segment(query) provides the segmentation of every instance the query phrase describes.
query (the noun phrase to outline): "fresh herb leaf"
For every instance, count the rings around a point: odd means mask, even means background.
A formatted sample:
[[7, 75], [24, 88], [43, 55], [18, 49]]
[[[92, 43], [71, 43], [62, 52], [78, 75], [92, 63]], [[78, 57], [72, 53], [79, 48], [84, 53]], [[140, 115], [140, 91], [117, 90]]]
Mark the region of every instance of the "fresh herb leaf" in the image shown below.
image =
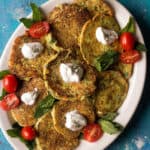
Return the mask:
[[83, 133], [80, 133], [79, 138], [79, 139], [83, 139]]
[[128, 22], [126, 26], [121, 30], [121, 33], [126, 32], [130, 32], [134, 34], [135, 34], [136, 31], [135, 26], [134, 18], [132, 17], [130, 17]]
[[98, 71], [102, 71], [106, 70], [114, 63], [118, 60], [119, 53], [116, 51], [110, 50], [108, 51], [101, 56], [95, 59], [95, 66]]
[[10, 74], [10, 71], [8, 70], [2, 70], [4, 71], [0, 71], [0, 80], [2, 80], [3, 79], [5, 75]]
[[112, 121], [115, 119], [118, 114], [119, 113], [113, 112], [115, 113], [109, 113], [101, 117], [101, 118], [105, 120]]
[[20, 124], [16, 123], [14, 124], [13, 125], [13, 129], [11, 129], [7, 130], [7, 133], [10, 137], [15, 138], [19, 138], [19, 140], [25, 144], [28, 148], [30, 150], [34, 150], [35, 146], [35, 141], [34, 140], [32, 141], [28, 141], [22, 138], [20, 133], [21, 131], [21, 129], [22, 127], [18, 125]]
[[100, 118], [99, 123], [101, 126], [103, 131], [110, 134], [114, 134], [117, 133], [123, 129], [123, 128], [120, 124], [109, 121], [107, 120], [101, 119]]
[[19, 138], [21, 142], [25, 144], [28, 148], [30, 150], [34, 150], [35, 146], [35, 141], [34, 140], [32, 141], [27, 141], [20, 136]]
[[16, 128], [14, 129], [9, 129], [7, 130], [7, 134], [11, 137], [15, 138], [20, 137], [20, 130]]
[[37, 107], [35, 112], [34, 117], [37, 118], [41, 117], [43, 115], [51, 109], [55, 101], [55, 99], [50, 95], [49, 94], [46, 98], [41, 101]]
[[0, 97], [0, 101], [7, 95], [7, 91], [6, 93], [5, 89], [2, 89], [2, 95]]
[[33, 13], [32, 18], [33, 19], [27, 18], [21, 18], [20, 21], [21, 22], [28, 28], [30, 28], [32, 24], [34, 24], [36, 22], [42, 21], [44, 17], [43, 14], [40, 9], [35, 3], [31, 3], [30, 5]]
[[23, 26], [26, 26], [28, 28], [32, 27], [30, 26], [35, 22], [31, 19], [27, 18], [21, 18], [20, 21], [21, 22], [25, 25]]
[[16, 122], [11, 126], [15, 129], [20, 129], [20, 131], [22, 127]]
[[137, 42], [135, 48], [136, 50], [141, 51], [147, 51], [147, 49], [145, 45], [141, 43]]
[[30, 5], [32, 9], [33, 13], [33, 17], [32, 15], [33, 21], [35, 21], [36, 22], [44, 20], [43, 19], [43, 14], [40, 9], [35, 3], [31, 3]]

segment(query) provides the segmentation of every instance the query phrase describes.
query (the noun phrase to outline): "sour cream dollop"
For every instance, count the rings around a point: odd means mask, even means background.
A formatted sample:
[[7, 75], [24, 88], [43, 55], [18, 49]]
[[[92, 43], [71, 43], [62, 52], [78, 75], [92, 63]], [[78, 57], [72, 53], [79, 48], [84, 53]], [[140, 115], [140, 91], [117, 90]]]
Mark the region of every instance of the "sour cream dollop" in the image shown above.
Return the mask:
[[85, 117], [82, 115], [76, 110], [66, 113], [66, 116], [65, 114], [66, 120], [65, 127], [71, 130], [72, 131], [76, 131], [80, 130], [87, 125], [87, 121]]
[[38, 89], [36, 88], [34, 88], [34, 90], [29, 92], [23, 93], [21, 96], [21, 101], [23, 102], [27, 105], [33, 105], [35, 102], [38, 96]]
[[43, 45], [39, 42], [32, 42], [30, 43], [24, 43], [21, 50], [22, 53], [25, 58], [30, 59], [36, 58], [43, 50], [44, 49]]
[[63, 80], [63, 81], [68, 82], [79, 82], [83, 76], [83, 71], [82, 67], [76, 64], [69, 63], [63, 64], [65, 63], [61, 63], [60, 66], [59, 70], [60, 68], [60, 73]]
[[118, 34], [113, 30], [106, 29], [102, 27], [98, 27], [96, 30], [96, 37], [98, 41], [105, 45], [107, 45], [112, 44], [117, 38], [118, 40]]

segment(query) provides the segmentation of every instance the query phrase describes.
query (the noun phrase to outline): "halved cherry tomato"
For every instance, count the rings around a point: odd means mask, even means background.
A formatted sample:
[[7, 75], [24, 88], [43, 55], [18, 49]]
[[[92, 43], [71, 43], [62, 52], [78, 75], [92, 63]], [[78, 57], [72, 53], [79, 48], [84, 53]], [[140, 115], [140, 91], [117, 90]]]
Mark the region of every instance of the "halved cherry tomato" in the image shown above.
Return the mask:
[[18, 86], [18, 82], [15, 76], [13, 75], [7, 75], [3, 78], [2, 83], [3, 83], [3, 87], [8, 93], [12, 93], [16, 91]]
[[13, 93], [7, 95], [2, 99], [4, 100], [0, 101], [0, 106], [3, 110], [8, 111], [12, 109], [17, 107], [19, 105], [20, 101], [17, 96]]
[[120, 43], [122, 47], [125, 51], [128, 51], [133, 49], [135, 44], [135, 38], [132, 33], [128, 32], [125, 32], [121, 34], [120, 39]]
[[122, 63], [128, 64], [132, 64], [136, 62], [141, 59], [141, 53], [139, 51], [135, 50], [132, 50], [124, 52], [120, 55], [120, 59]]
[[90, 142], [94, 142], [98, 140], [103, 134], [103, 132], [100, 126], [101, 125], [99, 125], [95, 123], [91, 124], [90, 124], [85, 127], [83, 131], [83, 135], [84, 139]]
[[36, 132], [34, 128], [29, 126], [25, 127], [23, 127], [21, 131], [21, 136], [26, 140], [30, 141], [34, 139], [35, 139], [36, 135]]
[[34, 38], [39, 38], [43, 36], [44, 35], [49, 32], [50, 28], [50, 26], [48, 22], [44, 21], [40, 22], [38, 22], [34, 24], [30, 27], [29, 32], [30, 36]]

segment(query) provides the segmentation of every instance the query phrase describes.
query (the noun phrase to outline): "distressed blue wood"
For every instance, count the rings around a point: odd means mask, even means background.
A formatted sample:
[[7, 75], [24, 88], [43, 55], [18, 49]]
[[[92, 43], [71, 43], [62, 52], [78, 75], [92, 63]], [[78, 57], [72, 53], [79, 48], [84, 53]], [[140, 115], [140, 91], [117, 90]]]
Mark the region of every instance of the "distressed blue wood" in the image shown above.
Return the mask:
[[[147, 76], [146, 83], [144, 88], [144, 92], [142, 96], [140, 104], [133, 118], [130, 122], [128, 126], [118, 139], [111, 145], [106, 149], [109, 150], [139, 150], [137, 149], [146, 150], [150, 150], [150, 87], [150, 71], [149, 67], [150, 63], [150, 55], [148, 51], [148, 63]], [[46, 1], [47, 0], [0, 0], [0, 49], [0, 53], [3, 51], [4, 47], [8, 40], [11, 35], [18, 25], [20, 23], [16, 20], [27, 15], [30, 11], [29, 7], [28, 7], [30, 2], [37, 2], [35, 3], [40, 4]], [[135, 17], [140, 26], [143, 33], [146, 44], [148, 49], [150, 50], [150, 37], [149, 39], [150, 33], [150, 0], [119, 0], [120, 2], [130, 10]], [[1, 131], [0, 133], [0, 150], [12, 150], [11, 146], [9, 144], [4, 137]], [[138, 141], [142, 142], [137, 144], [137, 140]], [[142, 77], [142, 73], [141, 71], [141, 75]], [[138, 83], [137, 81], [137, 85], [138, 87]], [[139, 147], [141, 146], [141, 148], [137, 148]]]

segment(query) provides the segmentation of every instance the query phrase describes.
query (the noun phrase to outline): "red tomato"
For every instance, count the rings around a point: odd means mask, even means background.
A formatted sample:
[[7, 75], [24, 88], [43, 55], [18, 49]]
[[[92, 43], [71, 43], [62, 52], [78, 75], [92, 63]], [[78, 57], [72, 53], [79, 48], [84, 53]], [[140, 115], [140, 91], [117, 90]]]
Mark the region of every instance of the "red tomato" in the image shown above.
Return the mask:
[[34, 139], [35, 139], [36, 135], [36, 132], [34, 128], [29, 126], [25, 127], [23, 127], [21, 131], [21, 136], [26, 140], [30, 141]]
[[135, 44], [135, 38], [132, 33], [128, 32], [125, 32], [121, 34], [120, 39], [120, 43], [122, 47], [125, 51], [128, 51], [133, 49]]
[[18, 86], [18, 82], [15, 76], [13, 75], [7, 75], [3, 78], [2, 83], [3, 83], [3, 87], [8, 93], [12, 93], [16, 91]]
[[39, 38], [49, 32], [50, 28], [50, 26], [48, 22], [44, 21], [42, 22], [38, 22], [34, 24], [30, 27], [29, 32], [30, 36], [34, 38]]
[[141, 53], [139, 51], [135, 50], [132, 50], [124, 52], [120, 55], [120, 59], [122, 63], [128, 64], [132, 64], [136, 62], [141, 59]]
[[83, 135], [84, 139], [90, 142], [94, 142], [98, 140], [103, 134], [103, 132], [100, 126], [101, 125], [99, 125], [95, 123], [91, 124], [90, 124], [85, 127], [83, 131]]
[[17, 96], [13, 93], [7, 95], [2, 99], [4, 100], [0, 101], [0, 107], [4, 110], [8, 111], [18, 106], [20, 102], [20, 101]]

